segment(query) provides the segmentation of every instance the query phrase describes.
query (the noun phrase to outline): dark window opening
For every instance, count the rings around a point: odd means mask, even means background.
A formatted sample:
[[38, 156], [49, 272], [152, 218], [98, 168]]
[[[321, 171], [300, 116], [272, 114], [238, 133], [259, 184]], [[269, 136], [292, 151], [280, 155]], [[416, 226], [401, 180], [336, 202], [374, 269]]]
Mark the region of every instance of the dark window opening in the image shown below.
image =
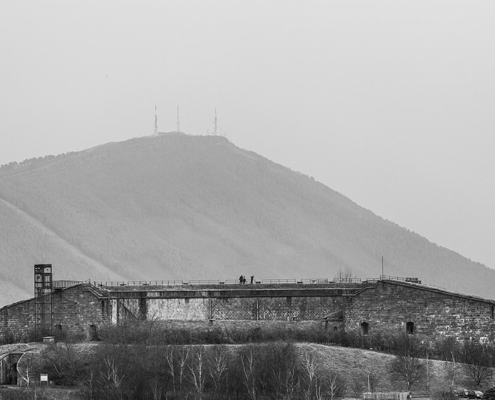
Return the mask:
[[412, 322], [407, 322], [406, 325], [406, 333], [409, 334], [414, 334], [414, 323]]
[[62, 324], [57, 324], [56, 327], [57, 331], [62, 331]]
[[90, 325], [89, 333], [90, 339], [91, 341], [95, 341], [98, 340], [97, 329], [96, 325], [92, 324], [93, 325]]
[[369, 324], [366, 322], [362, 322], [361, 325], [361, 331], [363, 335], [367, 335], [369, 331]]
[[333, 328], [334, 331], [337, 331], [338, 329], [337, 325], [336, 327], [335, 325]]

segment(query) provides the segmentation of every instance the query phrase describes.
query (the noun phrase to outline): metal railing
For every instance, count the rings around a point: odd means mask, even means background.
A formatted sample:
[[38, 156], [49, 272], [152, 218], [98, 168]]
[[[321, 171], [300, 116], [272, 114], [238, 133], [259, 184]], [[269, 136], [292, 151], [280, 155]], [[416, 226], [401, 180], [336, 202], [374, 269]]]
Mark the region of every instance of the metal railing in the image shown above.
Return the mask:
[[367, 278], [366, 281], [369, 282], [376, 282], [382, 280], [392, 280], [405, 282], [412, 283], [416, 283], [421, 284], [421, 281], [416, 277], [400, 277], [394, 276], [380, 275], [380, 277], [378, 278]]
[[99, 287], [109, 287], [132, 286], [180, 286], [188, 283], [187, 281], [179, 280], [164, 280], [160, 281], [105, 281], [107, 282], [100, 281], [96, 281], [92, 282], [93, 285]]
[[53, 281], [53, 289], [63, 289], [80, 284], [89, 281], [82, 281], [64, 280], [57, 280]]
[[[239, 279], [228, 279], [224, 280], [173, 280], [151, 281], [96, 281], [91, 283], [98, 287], [110, 287], [133, 286], [178, 286], [189, 285], [193, 286], [204, 285], [241, 285]], [[331, 279], [327, 278], [315, 278], [313, 279], [269, 279], [253, 280], [252, 284], [277, 285], [282, 285], [289, 284], [294, 285], [298, 284], [311, 285], [317, 285], [337, 283], [350, 283], [354, 284], [363, 282], [358, 278]], [[250, 285], [251, 283], [250, 279], [249, 279], [242, 285]]]
[[[229, 279], [227, 280], [172, 280], [140, 281], [97, 281], [93, 282], [87, 281], [58, 280], [53, 282], [53, 289], [64, 289], [85, 282], [91, 283], [97, 287], [121, 287], [152, 286], [180, 286], [189, 285], [193, 286], [210, 285], [240, 285], [239, 279]], [[393, 280], [411, 283], [416, 283], [421, 284], [421, 281], [415, 277], [402, 277], [381, 275], [379, 278], [368, 278], [364, 279], [358, 278], [338, 278], [330, 279], [326, 278], [304, 279], [270, 279], [254, 280], [252, 284], [277, 285], [295, 284], [312, 285], [317, 285], [337, 283], [344, 284], [374, 283], [383, 280]], [[243, 285], [251, 285], [250, 279]]]

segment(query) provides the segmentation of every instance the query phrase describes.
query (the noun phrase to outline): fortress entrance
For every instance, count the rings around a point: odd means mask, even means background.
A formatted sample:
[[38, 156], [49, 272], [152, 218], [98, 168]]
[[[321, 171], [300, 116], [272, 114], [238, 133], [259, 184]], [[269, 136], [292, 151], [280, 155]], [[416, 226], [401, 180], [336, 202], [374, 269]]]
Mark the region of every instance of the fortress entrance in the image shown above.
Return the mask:
[[4, 355], [0, 359], [0, 384], [5, 385], [18, 385], [18, 378], [17, 363], [23, 353], [12, 353]]

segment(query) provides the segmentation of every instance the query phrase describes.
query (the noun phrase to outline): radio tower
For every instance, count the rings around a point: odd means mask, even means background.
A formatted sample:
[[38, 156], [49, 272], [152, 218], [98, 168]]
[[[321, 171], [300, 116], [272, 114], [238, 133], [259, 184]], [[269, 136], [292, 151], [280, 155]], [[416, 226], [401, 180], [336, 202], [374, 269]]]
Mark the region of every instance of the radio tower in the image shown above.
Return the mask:
[[177, 132], [180, 132], [180, 127], [179, 112], [179, 106], [177, 106]]
[[214, 133], [213, 133], [216, 137], [217, 133], [217, 114], [216, 109], [215, 107], [215, 111], [214, 126]]
[[155, 120], [154, 135], [157, 135], [158, 133], [157, 115], [157, 107], [155, 104]]

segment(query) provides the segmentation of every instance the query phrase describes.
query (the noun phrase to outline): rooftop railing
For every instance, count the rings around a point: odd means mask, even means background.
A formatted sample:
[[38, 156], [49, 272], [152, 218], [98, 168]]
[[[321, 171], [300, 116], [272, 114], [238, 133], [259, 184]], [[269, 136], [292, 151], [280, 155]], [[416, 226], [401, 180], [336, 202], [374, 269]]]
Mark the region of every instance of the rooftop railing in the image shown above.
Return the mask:
[[100, 287], [136, 286], [159, 286], [208, 285], [232, 285], [269, 284], [293, 284], [302, 284], [306, 285], [317, 284], [342, 283], [360, 283], [363, 281], [359, 278], [339, 279], [317, 278], [311, 279], [263, 279], [259, 280], [253, 279], [253, 283], [248, 277], [245, 283], [241, 283], [239, 279], [213, 280], [173, 280], [151, 281], [104, 281], [93, 282], [93, 285]]
[[[182, 286], [189, 285], [193, 286], [216, 285], [247, 285], [254, 284], [283, 285], [288, 284], [317, 285], [337, 283], [342, 284], [357, 284], [365, 282], [372, 283], [382, 280], [394, 280], [412, 283], [422, 283], [417, 277], [401, 277], [381, 275], [379, 278], [368, 278], [364, 279], [358, 278], [336, 278], [332, 279], [326, 278], [302, 279], [265, 279], [257, 280], [253, 279], [253, 282], [248, 278], [245, 283], [241, 283], [239, 279], [213, 280], [173, 280], [139, 281], [97, 281], [91, 283], [98, 287], [118, 287], [153, 286]], [[68, 287], [82, 282], [72, 281], [54, 281], [54, 287]], [[61, 282], [56, 286], [56, 282]]]
[[53, 283], [53, 289], [63, 289], [80, 284], [84, 282], [90, 282], [88, 281], [84, 281], [64, 280], [54, 280]]

